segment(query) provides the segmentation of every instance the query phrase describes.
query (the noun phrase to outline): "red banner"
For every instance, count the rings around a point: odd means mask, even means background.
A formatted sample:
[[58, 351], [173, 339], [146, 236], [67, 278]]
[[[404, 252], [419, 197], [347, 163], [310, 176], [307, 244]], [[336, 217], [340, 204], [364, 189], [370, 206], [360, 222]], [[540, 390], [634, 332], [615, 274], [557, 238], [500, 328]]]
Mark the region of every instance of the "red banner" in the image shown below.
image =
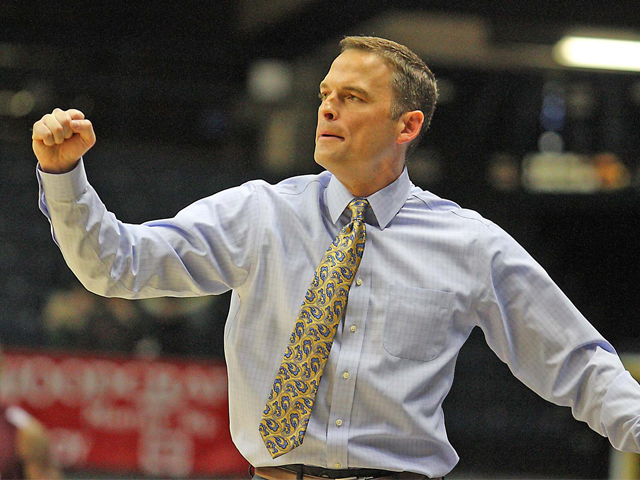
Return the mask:
[[0, 384], [0, 403], [20, 406], [36, 417], [48, 428], [55, 458], [62, 468], [142, 473], [155, 476], [182, 477], [194, 475], [229, 476], [246, 474], [248, 465], [235, 448], [229, 435], [226, 368], [222, 362], [164, 360], [148, 361], [126, 357], [90, 356], [13, 351], [6, 351]]

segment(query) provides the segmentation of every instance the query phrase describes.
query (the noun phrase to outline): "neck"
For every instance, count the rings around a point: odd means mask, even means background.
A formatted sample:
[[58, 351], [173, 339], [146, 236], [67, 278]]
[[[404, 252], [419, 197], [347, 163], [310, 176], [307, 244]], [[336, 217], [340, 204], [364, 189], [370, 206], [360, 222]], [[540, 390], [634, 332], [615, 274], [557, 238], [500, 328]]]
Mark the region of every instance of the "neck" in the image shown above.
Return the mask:
[[345, 176], [334, 174], [338, 179], [347, 189], [350, 193], [356, 197], [367, 197], [386, 187], [398, 179], [404, 169], [404, 163], [398, 163], [395, 168], [391, 168], [384, 171], [374, 172], [369, 172], [369, 175]]

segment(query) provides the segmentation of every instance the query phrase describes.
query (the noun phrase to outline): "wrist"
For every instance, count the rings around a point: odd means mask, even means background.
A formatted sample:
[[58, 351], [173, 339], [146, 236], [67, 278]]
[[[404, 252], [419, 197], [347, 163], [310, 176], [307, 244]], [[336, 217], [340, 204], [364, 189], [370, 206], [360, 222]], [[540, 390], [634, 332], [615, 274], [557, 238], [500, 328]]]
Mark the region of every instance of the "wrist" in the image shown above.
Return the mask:
[[44, 164], [40, 162], [39, 163], [40, 168], [43, 172], [51, 174], [62, 174], [67, 173], [75, 169], [79, 163], [80, 159], [79, 159], [74, 162], [70, 164], [62, 165], [56, 165]]

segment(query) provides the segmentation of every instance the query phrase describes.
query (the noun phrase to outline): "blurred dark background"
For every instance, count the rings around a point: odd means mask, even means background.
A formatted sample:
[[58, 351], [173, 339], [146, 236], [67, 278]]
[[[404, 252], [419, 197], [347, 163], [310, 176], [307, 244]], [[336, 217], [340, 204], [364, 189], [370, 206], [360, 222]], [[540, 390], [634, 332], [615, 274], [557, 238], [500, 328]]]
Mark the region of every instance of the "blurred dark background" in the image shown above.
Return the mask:
[[[402, 1], [241, 0], [209, 2], [0, 2], [0, 201], [0, 338], [7, 345], [35, 348], [93, 350], [175, 356], [221, 357], [227, 296], [167, 307], [154, 302], [105, 305], [81, 292], [50, 237], [48, 221], [38, 212], [35, 161], [30, 149], [30, 125], [56, 107], [82, 109], [93, 122], [99, 142], [84, 160], [90, 180], [111, 210], [127, 223], [170, 216], [196, 199], [256, 177], [274, 181], [291, 175], [319, 171], [312, 158], [318, 84], [338, 51], [338, 39], [347, 34], [380, 35], [408, 45], [428, 63], [439, 80], [441, 99], [430, 130], [408, 165], [413, 183], [483, 214], [509, 231], [544, 267], [590, 321], [621, 352], [640, 352], [638, 217], [640, 202], [640, 74], [565, 68], [553, 61], [552, 46], [573, 28], [608, 34], [640, 34], [637, 1], [608, 3], [567, 1]], [[454, 387], [446, 404], [449, 435], [462, 458], [457, 471], [528, 477], [601, 478], [607, 475], [609, 449], [607, 441], [573, 419], [568, 409], [550, 406], [517, 382], [487, 347], [480, 331], [475, 331], [461, 354]], [[77, 314], [76, 300], [86, 308], [80, 321]]]

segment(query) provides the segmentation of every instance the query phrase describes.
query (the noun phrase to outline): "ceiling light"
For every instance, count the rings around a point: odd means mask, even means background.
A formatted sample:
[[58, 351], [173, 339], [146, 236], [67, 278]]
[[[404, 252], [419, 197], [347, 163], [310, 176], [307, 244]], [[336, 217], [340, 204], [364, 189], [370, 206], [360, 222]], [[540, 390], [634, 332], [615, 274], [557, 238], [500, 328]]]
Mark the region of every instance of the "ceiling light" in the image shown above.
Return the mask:
[[554, 57], [557, 62], [565, 66], [576, 67], [628, 71], [640, 71], [640, 41], [621, 40], [602, 38], [567, 36], [560, 40], [553, 49]]

